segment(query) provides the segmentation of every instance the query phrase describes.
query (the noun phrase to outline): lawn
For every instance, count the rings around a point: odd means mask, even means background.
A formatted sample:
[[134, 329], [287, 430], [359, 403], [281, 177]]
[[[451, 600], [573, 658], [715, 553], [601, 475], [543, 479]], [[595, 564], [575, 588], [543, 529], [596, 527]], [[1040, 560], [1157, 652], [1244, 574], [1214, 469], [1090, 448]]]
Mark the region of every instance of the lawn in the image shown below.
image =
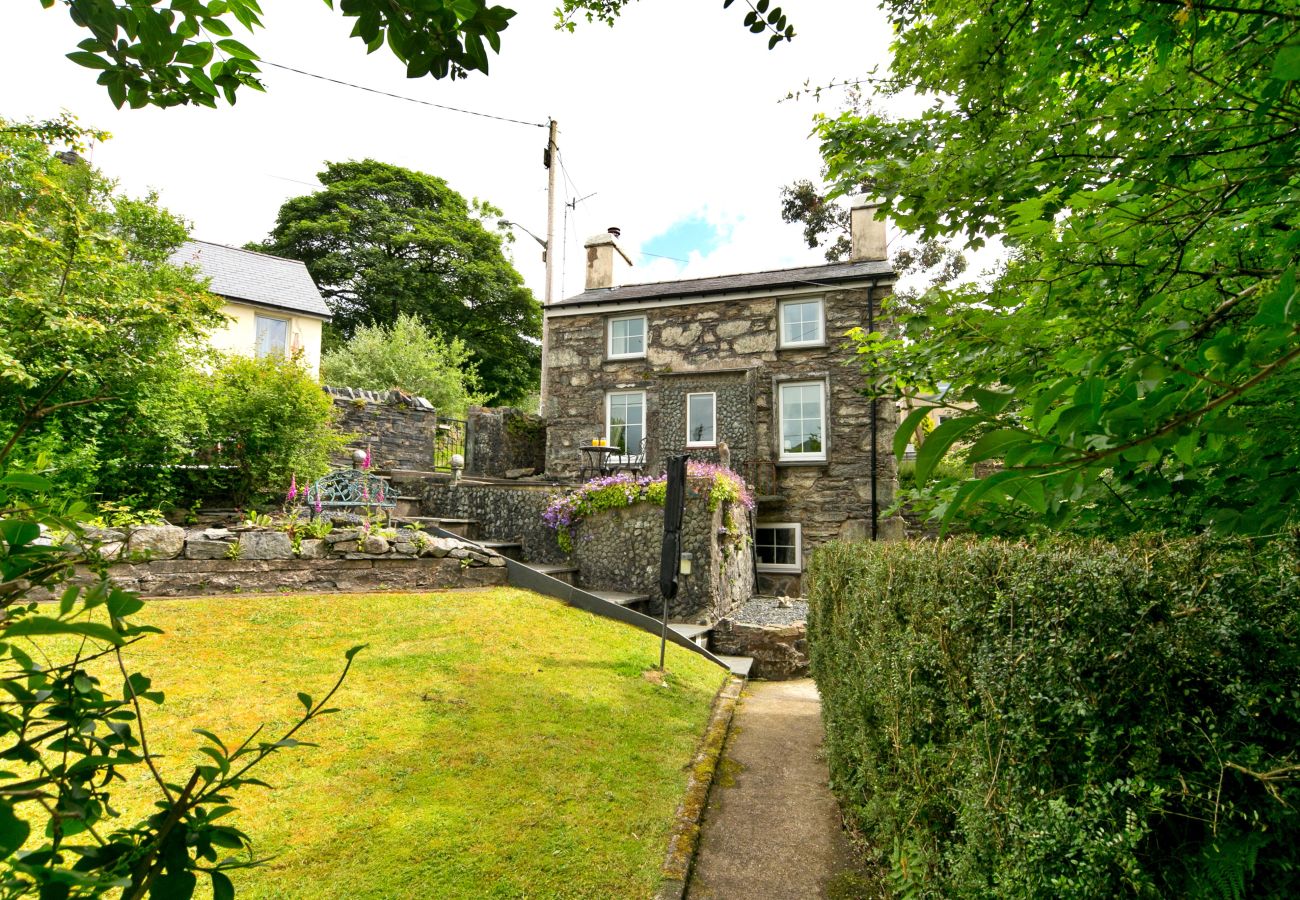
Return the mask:
[[[299, 738], [321, 745], [282, 752], [259, 773], [276, 790], [248, 789], [239, 796], [237, 823], [254, 837], [257, 855], [275, 857], [264, 867], [233, 873], [240, 898], [549, 897], [644, 897], [653, 893], [671, 819], [685, 785], [688, 766], [725, 672], [670, 643], [666, 685], [644, 675], [658, 660], [657, 638], [525, 591], [500, 588], [429, 594], [234, 597], [152, 602], [137, 618], [167, 631], [130, 649], [128, 661], [168, 694], [164, 707], [148, 714], [152, 750], [166, 755], [162, 767], [179, 781], [201, 759], [195, 727], [214, 729], [229, 744], [265, 721], [271, 734], [286, 727], [300, 708], [295, 692], [324, 693], [340, 669], [346, 648], [368, 642], [333, 704], [344, 711], [314, 722]], [[141, 781], [118, 792], [119, 806], [152, 802]]]

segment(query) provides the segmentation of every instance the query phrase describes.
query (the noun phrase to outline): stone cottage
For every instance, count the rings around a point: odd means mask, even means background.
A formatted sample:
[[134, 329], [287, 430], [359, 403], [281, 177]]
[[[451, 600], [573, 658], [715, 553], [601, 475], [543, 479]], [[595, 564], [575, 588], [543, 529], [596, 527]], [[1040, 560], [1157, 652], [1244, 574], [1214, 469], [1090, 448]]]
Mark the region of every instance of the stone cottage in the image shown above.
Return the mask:
[[571, 478], [584, 465], [580, 447], [602, 437], [614, 448], [612, 463], [645, 454], [647, 471], [659, 471], [666, 455], [685, 451], [698, 460], [728, 457], [759, 494], [755, 543], [760, 591], [797, 593], [810, 549], [836, 537], [863, 539], [886, 529], [877, 513], [891, 504], [897, 479], [890, 449], [898, 414], [892, 400], [868, 401], [861, 393], [866, 383], [844, 334], [873, 323], [896, 278], [886, 255], [884, 220], [875, 205], [861, 202], [852, 209], [852, 258], [843, 263], [669, 282], [615, 285], [617, 230], [588, 240], [586, 290], [547, 307], [548, 345], [543, 371], [547, 436], [546, 473]]

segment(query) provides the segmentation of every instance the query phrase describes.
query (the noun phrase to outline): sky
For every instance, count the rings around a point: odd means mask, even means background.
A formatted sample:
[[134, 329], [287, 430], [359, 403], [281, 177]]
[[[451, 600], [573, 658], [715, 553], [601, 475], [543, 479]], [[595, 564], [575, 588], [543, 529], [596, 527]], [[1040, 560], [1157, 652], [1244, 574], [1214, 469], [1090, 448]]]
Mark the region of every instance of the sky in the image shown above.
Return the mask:
[[[814, 112], [837, 112], [839, 91], [782, 102], [800, 87], [859, 77], [888, 64], [889, 28], [881, 12], [862, 0], [791, 0], [784, 8], [798, 36], [774, 49], [741, 25], [743, 3], [723, 11], [720, 0], [646, 0], [628, 5], [615, 28], [582, 22], [573, 34], [553, 29], [552, 1], [521, 0], [489, 73], [458, 81], [408, 80], [401, 64], [384, 49], [368, 56], [345, 19], [318, 0], [265, 3], [264, 30], [236, 35], [268, 61], [434, 103], [541, 124], [556, 119], [562, 165], [555, 227], [566, 236], [556, 262], [556, 298], [582, 291], [584, 239], [616, 225], [636, 266], [617, 275], [623, 284], [823, 263], [822, 251], [805, 247], [798, 227], [780, 220], [780, 187], [798, 178], [817, 178], [821, 163], [811, 131]], [[132, 195], [156, 189], [166, 207], [190, 221], [196, 238], [235, 245], [266, 237], [283, 200], [311, 191], [325, 161], [372, 158], [438, 175], [464, 195], [489, 201], [527, 229], [544, 236], [546, 221], [545, 129], [406, 103], [265, 66], [266, 95], [244, 89], [235, 107], [116, 110], [90, 71], [64, 58], [86, 34], [72, 25], [61, 3], [46, 11], [37, 0], [7, 0], [0, 21], [0, 115], [11, 119], [48, 118], [66, 109], [87, 125], [111, 131], [113, 140], [94, 146], [92, 161]], [[540, 246], [519, 231], [511, 255], [530, 288], [541, 298], [545, 279]]]

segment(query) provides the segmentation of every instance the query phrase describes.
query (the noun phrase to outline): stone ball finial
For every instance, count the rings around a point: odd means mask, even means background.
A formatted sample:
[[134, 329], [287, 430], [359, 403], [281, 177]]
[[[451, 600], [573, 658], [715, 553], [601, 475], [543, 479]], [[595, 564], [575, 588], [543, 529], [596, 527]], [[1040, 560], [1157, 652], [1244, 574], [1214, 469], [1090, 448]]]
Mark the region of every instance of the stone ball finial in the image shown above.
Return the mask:
[[361, 468], [364, 464], [367, 457], [366, 451], [359, 449], [353, 451], [351, 455], [354, 468]]
[[452, 469], [463, 469], [465, 464], [464, 456], [458, 453], [452, 455], [450, 463]]

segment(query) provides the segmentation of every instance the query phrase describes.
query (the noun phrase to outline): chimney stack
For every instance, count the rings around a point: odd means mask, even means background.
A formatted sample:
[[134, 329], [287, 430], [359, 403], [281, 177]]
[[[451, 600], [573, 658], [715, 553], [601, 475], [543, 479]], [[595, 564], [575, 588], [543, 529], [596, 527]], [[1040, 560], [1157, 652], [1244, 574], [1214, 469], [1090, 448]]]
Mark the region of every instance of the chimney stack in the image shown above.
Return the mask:
[[876, 260], [883, 261], [888, 259], [885, 225], [885, 218], [880, 209], [881, 205], [879, 201], [863, 196], [855, 199], [850, 209], [850, 232], [851, 242], [850, 261], [855, 262]]
[[621, 234], [621, 228], [611, 226], [606, 233], [596, 235], [588, 239], [584, 245], [587, 251], [586, 277], [585, 288], [589, 290], [610, 288], [614, 286], [614, 278], [615, 252], [630, 265], [634, 264], [618, 243], [618, 239]]

